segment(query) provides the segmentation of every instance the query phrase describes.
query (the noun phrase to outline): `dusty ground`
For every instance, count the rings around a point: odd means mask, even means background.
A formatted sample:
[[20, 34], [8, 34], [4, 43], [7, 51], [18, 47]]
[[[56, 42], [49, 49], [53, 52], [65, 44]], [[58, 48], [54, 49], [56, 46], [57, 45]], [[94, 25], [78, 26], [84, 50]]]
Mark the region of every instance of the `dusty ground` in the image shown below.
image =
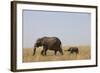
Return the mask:
[[57, 55], [54, 55], [54, 51], [52, 51], [48, 50], [47, 52], [47, 56], [42, 56], [41, 53], [42, 47], [38, 48], [37, 47], [36, 54], [33, 56], [32, 57], [33, 49], [29, 48], [23, 48], [23, 62], [33, 62], [46, 61], [54, 61], [67, 60], [79, 60], [90, 59], [91, 57], [91, 48], [88, 46], [78, 46], [79, 50], [79, 54], [77, 56], [75, 53], [71, 54], [67, 51], [64, 50], [66, 50], [71, 46], [67, 47], [69, 46], [65, 47], [63, 47], [63, 49], [64, 55], [60, 55], [59, 51], [58, 53], [57, 51]]

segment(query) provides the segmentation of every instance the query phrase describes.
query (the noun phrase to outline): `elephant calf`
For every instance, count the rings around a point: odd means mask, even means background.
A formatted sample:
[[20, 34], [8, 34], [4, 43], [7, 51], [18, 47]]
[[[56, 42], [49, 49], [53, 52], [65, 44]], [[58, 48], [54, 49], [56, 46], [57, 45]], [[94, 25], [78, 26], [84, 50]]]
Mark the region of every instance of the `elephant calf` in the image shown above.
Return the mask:
[[55, 52], [55, 56], [58, 51], [63, 55], [63, 53], [61, 45], [61, 41], [56, 37], [43, 37], [38, 39], [37, 40], [34, 46], [34, 50], [33, 55], [35, 55], [36, 49], [37, 48], [41, 46], [43, 46], [43, 50], [41, 52], [42, 55], [46, 55], [47, 54], [47, 50], [53, 50]]
[[69, 53], [71, 54], [75, 53], [78, 54], [79, 53], [79, 49], [76, 47], [70, 47], [67, 51], [71, 52]]

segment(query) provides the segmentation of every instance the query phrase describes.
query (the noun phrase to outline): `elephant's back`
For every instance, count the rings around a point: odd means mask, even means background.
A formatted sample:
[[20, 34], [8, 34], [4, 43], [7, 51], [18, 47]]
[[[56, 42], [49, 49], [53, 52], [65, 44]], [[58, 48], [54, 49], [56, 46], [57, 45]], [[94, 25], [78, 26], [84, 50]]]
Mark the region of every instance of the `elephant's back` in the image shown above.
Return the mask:
[[61, 43], [62, 42], [58, 39], [60, 38], [54, 37], [45, 37], [44, 42], [43, 40], [44, 45], [46, 45], [50, 48], [51, 48], [54, 47], [52, 48], [56, 47], [60, 47]]
[[51, 42], [57, 42], [61, 43], [60, 39], [57, 37], [43, 37], [44, 39], [44, 41]]

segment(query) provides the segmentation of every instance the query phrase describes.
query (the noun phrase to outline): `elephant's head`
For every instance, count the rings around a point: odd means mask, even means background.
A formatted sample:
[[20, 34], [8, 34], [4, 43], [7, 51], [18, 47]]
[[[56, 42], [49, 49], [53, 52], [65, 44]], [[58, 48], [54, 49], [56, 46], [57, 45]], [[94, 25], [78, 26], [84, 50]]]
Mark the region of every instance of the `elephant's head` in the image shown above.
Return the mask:
[[71, 51], [71, 48], [70, 48], [66, 51]]
[[42, 39], [41, 38], [37, 39], [37, 40], [34, 46], [34, 50], [33, 55], [35, 55], [36, 49], [38, 47], [42, 46]]
[[34, 47], [34, 48], [42, 46], [42, 39], [38, 39], [35, 44]]

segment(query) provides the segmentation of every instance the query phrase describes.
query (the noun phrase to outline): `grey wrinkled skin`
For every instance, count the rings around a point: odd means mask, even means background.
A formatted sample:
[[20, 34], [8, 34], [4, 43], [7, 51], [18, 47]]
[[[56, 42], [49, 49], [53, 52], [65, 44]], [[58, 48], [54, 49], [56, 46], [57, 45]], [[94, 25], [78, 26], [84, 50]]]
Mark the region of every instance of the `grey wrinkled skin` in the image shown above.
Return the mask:
[[34, 45], [33, 54], [34, 56], [36, 52], [36, 48], [43, 46], [43, 50], [41, 51], [41, 55], [47, 55], [47, 50], [53, 50], [55, 52], [55, 56], [58, 51], [59, 51], [60, 54], [63, 55], [63, 53], [61, 45], [61, 41], [56, 37], [43, 37], [38, 39], [37, 40], [35, 44]]

